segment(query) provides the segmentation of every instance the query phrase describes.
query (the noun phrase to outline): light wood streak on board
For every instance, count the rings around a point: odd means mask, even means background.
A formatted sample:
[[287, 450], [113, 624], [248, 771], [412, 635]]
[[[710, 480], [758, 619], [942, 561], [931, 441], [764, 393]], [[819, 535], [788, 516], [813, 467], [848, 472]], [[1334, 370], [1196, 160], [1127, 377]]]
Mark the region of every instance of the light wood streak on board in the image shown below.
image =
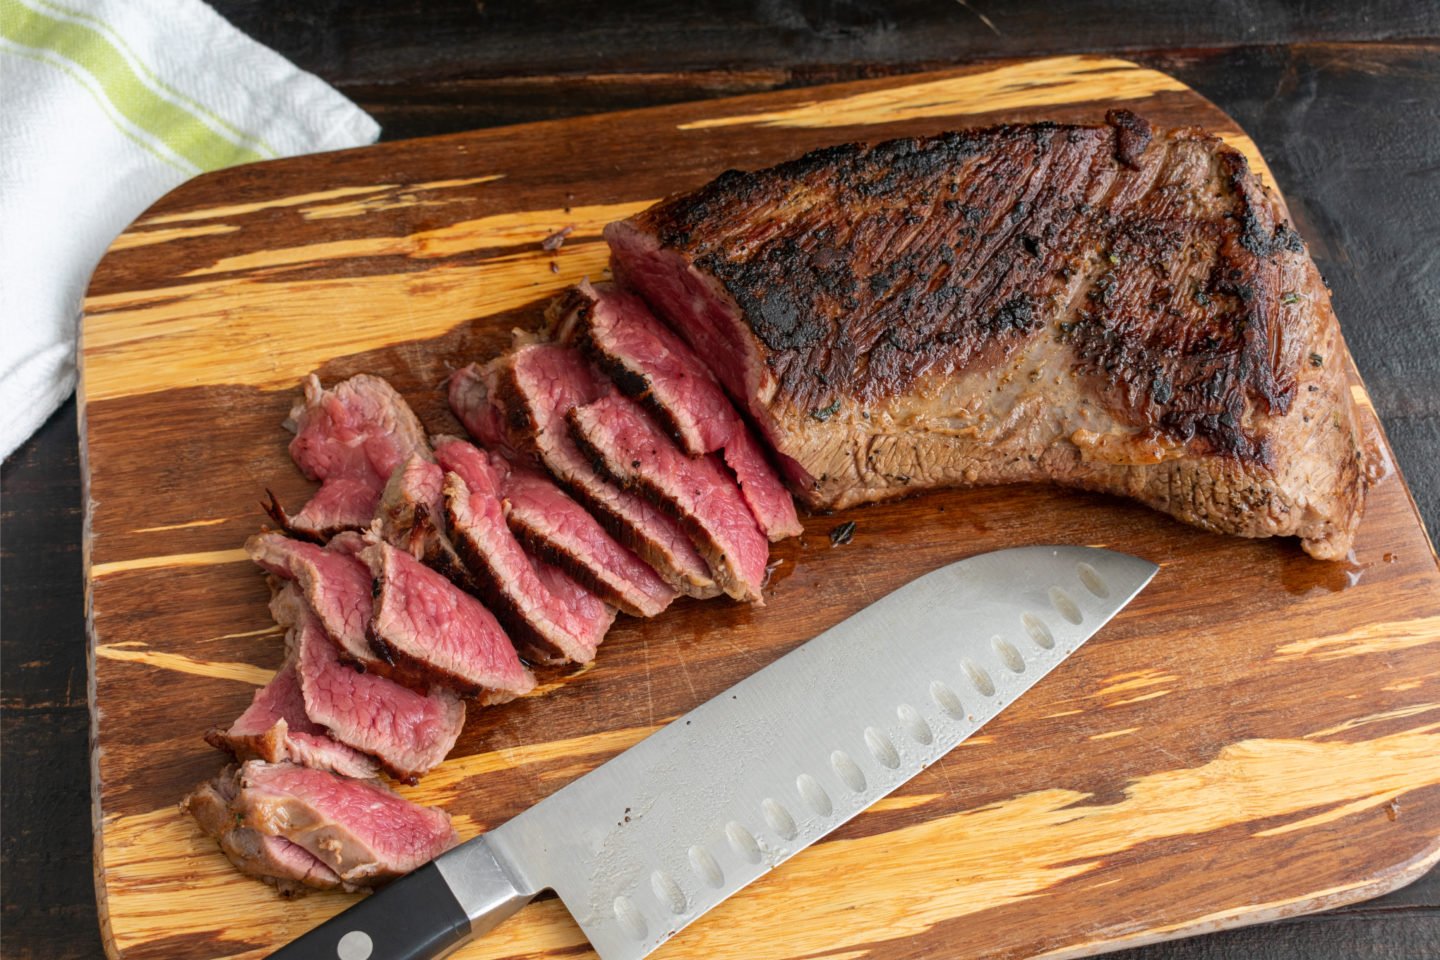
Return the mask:
[[[1204, 766], [1153, 773], [1130, 782], [1118, 803], [1092, 804], [1088, 795], [1062, 786], [869, 836], [820, 843], [724, 903], [661, 949], [661, 957], [746, 955], [751, 960], [784, 960], [826, 940], [825, 931], [845, 930], [852, 943], [915, 937], [938, 922], [1020, 902], [1142, 844], [1288, 816], [1311, 821], [1316, 807], [1355, 806], [1336, 816], [1353, 815], [1440, 779], [1440, 735], [1411, 731], [1362, 743], [1254, 739], [1226, 747]], [[236, 874], [213, 844], [172, 808], [105, 822], [108, 885], [127, 899], [126, 916], [115, 919], [117, 943], [141, 942], [163, 913], [197, 913], [182, 926], [200, 930], [209, 916], [232, 938], [270, 943], [301, 932], [349, 904], [350, 898], [326, 894], [287, 904], [263, 886]], [[471, 960], [534, 955], [583, 943], [583, 937], [555, 901], [522, 910], [502, 937], [486, 937], [457, 955]], [[963, 879], [917, 888], [905, 878], [919, 874]], [[432, 803], [440, 794], [423, 785], [404, 791], [409, 798]], [[875, 890], [907, 889], [906, 898], [875, 897]], [[556, 755], [574, 755], [574, 744], [566, 744]], [[946, 842], [964, 835], [964, 845]]]
[[263, 210], [300, 206], [328, 201], [400, 190], [418, 191], [476, 185], [502, 179], [503, 173], [472, 178], [425, 181], [408, 184], [389, 183], [340, 188], [272, 198], [249, 203], [223, 205], [178, 213], [152, 216], [137, 221], [136, 228], [162, 224], [243, 216]]
[[565, 241], [572, 244], [584, 239], [598, 238], [606, 224], [643, 210], [655, 201], [648, 199], [617, 204], [573, 207], [568, 213], [562, 209], [523, 211], [487, 216], [405, 235], [347, 239], [330, 243], [262, 250], [216, 261], [212, 265], [184, 274], [195, 277], [224, 273], [264, 270], [334, 259], [361, 257], [400, 256], [415, 259], [435, 259], [492, 247], [538, 246], [545, 238], [568, 226], [573, 228]]
[[241, 228], [239, 226], [224, 224], [213, 224], [195, 227], [152, 230], [136, 230], [123, 234], [111, 244], [110, 250], [123, 250], [205, 236], [221, 235], [238, 232]]
[[284, 629], [277, 625], [272, 625], [254, 630], [223, 634], [204, 642], [211, 642], [228, 639], [262, 636], [283, 635]]
[[161, 669], [194, 675], [236, 681], [262, 687], [274, 677], [274, 671], [244, 663], [204, 661], [178, 654], [129, 645], [103, 644], [95, 647], [95, 655], [100, 658], [124, 662], [140, 663]]
[[1119, 693], [1127, 693], [1158, 685], [1174, 683], [1178, 678], [1174, 675], [1148, 669], [1118, 674], [1105, 679], [1106, 685], [1092, 695], [1093, 699], [1107, 699]]
[[1121, 707], [1151, 700], [1168, 695], [1173, 691], [1168, 690], [1162, 690], [1154, 691], [1137, 696], [1110, 702], [1103, 705], [1108, 709]]
[[1439, 709], [1440, 703], [1420, 703], [1351, 719], [1330, 727], [1307, 734], [1307, 739], [1318, 739], [1346, 732], [1367, 725], [1416, 716]]
[[944, 795], [936, 794], [893, 794], [878, 801], [869, 808], [877, 812], [882, 812], [912, 809], [940, 799]]
[[136, 534], [147, 533], [164, 532], [176, 530], [204, 527], [218, 525], [227, 522], [230, 518], [216, 518], [190, 521], [179, 523], [139, 528], [131, 531]]
[[358, 187], [345, 187], [296, 195], [272, 198], [257, 202], [209, 207], [191, 211], [147, 217], [136, 222], [136, 227], [144, 227], [162, 224], [243, 216], [263, 210], [296, 206], [341, 198], [380, 193], [397, 188], [397, 184], [375, 184]]
[[454, 798], [468, 780], [501, 770], [515, 769], [546, 762], [621, 752], [658, 730], [661, 725], [606, 731], [581, 737], [539, 743], [464, 756], [453, 756], [414, 786], [401, 788], [405, 796], [419, 803], [442, 804]]
[[446, 188], [476, 185], [502, 179], [503, 175], [497, 174], [465, 180], [439, 181], [415, 186], [398, 194], [392, 199], [374, 198], [304, 207], [300, 211], [302, 218], [308, 220], [332, 219], [364, 215], [409, 207], [441, 206], [470, 199], [465, 196], [434, 200], [421, 198], [417, 192]]
[[732, 126], [828, 127], [889, 123], [904, 119], [959, 116], [1018, 108], [1049, 100], [1059, 103], [1138, 100], [1160, 92], [1186, 90], [1179, 80], [1140, 68], [1128, 61], [1081, 57], [1065, 57], [1003, 66], [987, 72], [853, 95], [845, 98], [821, 100], [786, 109], [733, 116], [701, 118], [678, 125], [681, 130], [701, 130]]
[[[286, 389], [331, 357], [439, 335], [465, 320], [512, 310], [554, 294], [587, 275], [599, 277], [608, 262], [608, 251], [601, 242], [567, 247], [558, 261], [561, 273], [550, 272], [548, 255], [526, 254], [496, 258], [474, 266], [438, 266], [423, 273], [342, 278], [273, 284], [253, 280], [218, 281], [169, 290], [181, 300], [89, 317], [84, 335], [87, 358], [87, 400], [91, 402], [166, 389], [241, 382], [263, 389]], [[345, 324], [297, 324], [305, 316], [346, 316]], [[357, 300], [368, 304], [364, 312], [353, 310]]]
[[[1187, 90], [1177, 79], [1143, 69], [1129, 61], [1079, 56], [1003, 66], [988, 72], [870, 92], [834, 100], [819, 100], [780, 110], [699, 119], [678, 124], [680, 130], [704, 130], [734, 126], [821, 128], [884, 124], [906, 119], [961, 117], [1007, 111], [1046, 102], [1063, 103], [1087, 102], [1121, 103], [1142, 100], [1160, 93]], [[1262, 155], [1247, 135], [1238, 130], [1217, 129], [1212, 131], [1245, 156], [1253, 171], [1268, 185], [1276, 183]]]
[[1403, 791], [1393, 790], [1378, 793], [1346, 803], [1340, 804], [1320, 813], [1276, 827], [1258, 831], [1253, 835], [1257, 837], [1272, 837], [1297, 832], [1336, 822], [1347, 817], [1391, 803], [1395, 802]]
[[90, 570], [91, 579], [98, 579], [117, 573], [159, 568], [208, 565], [240, 562], [250, 560], [244, 549], [235, 549], [140, 557], [124, 560], [111, 561], [93, 565]]
[[1410, 647], [1432, 643], [1440, 643], [1440, 617], [1428, 617], [1408, 621], [1382, 622], [1364, 626], [1341, 634], [1291, 641], [1276, 648], [1274, 660], [1284, 661], [1310, 657], [1326, 660], [1402, 650]]

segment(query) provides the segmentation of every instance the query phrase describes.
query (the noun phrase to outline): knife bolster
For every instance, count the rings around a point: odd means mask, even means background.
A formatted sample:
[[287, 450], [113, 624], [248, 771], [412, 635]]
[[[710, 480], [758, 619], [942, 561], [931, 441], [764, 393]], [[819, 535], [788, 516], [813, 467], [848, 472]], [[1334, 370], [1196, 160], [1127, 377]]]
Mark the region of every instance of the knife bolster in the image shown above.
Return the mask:
[[483, 836], [448, 851], [435, 860], [434, 865], [445, 880], [451, 892], [469, 918], [471, 936], [478, 936], [489, 931], [533, 899], [535, 891], [525, 892], [512, 874], [496, 856]]

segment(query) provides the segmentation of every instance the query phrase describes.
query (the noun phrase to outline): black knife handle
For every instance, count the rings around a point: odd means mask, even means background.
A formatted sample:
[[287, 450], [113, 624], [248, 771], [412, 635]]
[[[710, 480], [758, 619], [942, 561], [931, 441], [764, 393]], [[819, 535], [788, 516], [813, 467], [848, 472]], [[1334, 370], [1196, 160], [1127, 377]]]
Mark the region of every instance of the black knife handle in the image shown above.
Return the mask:
[[472, 935], [472, 922], [435, 864], [431, 862], [379, 890], [270, 956], [270, 960], [434, 960], [452, 951]]

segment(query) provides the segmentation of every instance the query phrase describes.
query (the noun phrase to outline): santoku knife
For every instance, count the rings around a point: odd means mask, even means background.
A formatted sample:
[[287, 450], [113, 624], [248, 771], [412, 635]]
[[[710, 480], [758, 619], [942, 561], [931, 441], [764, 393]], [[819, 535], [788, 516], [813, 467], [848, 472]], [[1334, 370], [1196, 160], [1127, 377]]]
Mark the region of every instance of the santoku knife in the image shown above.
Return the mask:
[[787, 654], [506, 823], [447, 852], [271, 955], [279, 960], [430, 960], [491, 929], [546, 889], [557, 893], [603, 960], [639, 960], [708, 910], [841, 825], [936, 761], [1009, 705], [1101, 628], [1147, 584], [1159, 568], [1132, 556], [1095, 547], [1049, 546], [1009, 549], [972, 557], [922, 576]]

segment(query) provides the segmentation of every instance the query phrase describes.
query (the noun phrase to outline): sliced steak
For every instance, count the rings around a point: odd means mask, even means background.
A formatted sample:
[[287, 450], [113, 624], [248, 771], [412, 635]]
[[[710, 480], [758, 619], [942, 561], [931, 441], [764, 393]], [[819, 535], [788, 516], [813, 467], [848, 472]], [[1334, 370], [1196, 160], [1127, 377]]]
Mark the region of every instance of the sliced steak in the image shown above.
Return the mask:
[[322, 861], [299, 846], [279, 836], [269, 836], [239, 824], [231, 806], [240, 791], [232, 767], [213, 780], [201, 784], [181, 801], [181, 809], [192, 816], [206, 834], [217, 840], [225, 856], [244, 874], [264, 880], [286, 897], [300, 896], [312, 889], [342, 889], [353, 893], [363, 888], [346, 882]]
[[[244, 830], [263, 837], [282, 838], [315, 858], [348, 886], [373, 886], [410, 872], [459, 842], [448, 815], [438, 809], [424, 807], [405, 801], [377, 781], [352, 779], [293, 765], [249, 761], [237, 768], [228, 768], [214, 781], [202, 785], [181, 803], [232, 859], [233, 831]], [[247, 872], [255, 872], [256, 859], [248, 858], [235, 864]]]
[[535, 679], [520, 661], [510, 641], [490, 611], [435, 570], [431, 570], [409, 554], [382, 542], [370, 542], [361, 553], [375, 581], [374, 615], [371, 624], [371, 645], [379, 655], [404, 675], [449, 686], [463, 696], [480, 698], [484, 703], [501, 703], [528, 692], [535, 687]]
[[548, 476], [524, 467], [513, 467], [506, 476], [507, 523], [530, 552], [567, 572], [579, 583], [605, 601], [633, 616], [652, 617], [664, 611], [677, 596], [677, 592], [636, 554], [609, 534], [590, 512], [558, 488]]
[[383, 488], [395, 469], [413, 454], [428, 454], [423, 427], [403, 399], [385, 380], [361, 373], [325, 391], [314, 374], [304, 381], [304, 396], [293, 408], [285, 425], [296, 432], [290, 446], [291, 457], [309, 479], [321, 481], [322, 487], [299, 513], [290, 517], [274, 502], [270, 509], [278, 523], [297, 534], [323, 540], [342, 530], [357, 530], [370, 525]]
[[762, 589], [768, 557], [768, 544], [734, 481], [715, 454], [692, 458], [683, 453], [635, 400], [615, 394], [572, 409], [567, 416], [575, 440], [597, 465], [615, 481], [637, 491], [672, 513], [704, 556], [720, 587], [734, 599], [763, 603]]
[[508, 443], [497, 407], [491, 403], [478, 366], [472, 365], [457, 372], [450, 380], [450, 405], [468, 431], [486, 445], [492, 464], [504, 465], [504, 495], [508, 504], [507, 523], [530, 552], [561, 568], [602, 599], [633, 616], [652, 617], [665, 610], [678, 594], [647, 563], [609, 534], [592, 514], [558, 487], [551, 478], [511, 448], [499, 453]]
[[328, 730], [332, 739], [375, 757], [387, 772], [399, 779], [413, 782], [442, 762], [461, 732], [465, 717], [465, 704], [448, 689], [436, 687], [425, 695], [381, 676], [356, 670], [342, 662], [337, 649], [292, 583], [279, 590], [270, 606], [278, 621], [289, 628], [305, 715]]
[[614, 387], [574, 349], [552, 344], [527, 344], [487, 364], [483, 371], [489, 396], [504, 412], [507, 435], [515, 447], [533, 451], [567, 490], [580, 500], [615, 537], [635, 551], [675, 588], [694, 597], [714, 596], [718, 591], [707, 564], [676, 522], [637, 494], [625, 490], [603, 477], [571, 440], [564, 418], [570, 409], [614, 392]]
[[1351, 544], [1366, 492], [1366, 459], [1339, 328], [1324, 284], [1278, 199], [1254, 178], [1241, 154], [1196, 128], [1154, 132], [1140, 117], [1117, 110], [1101, 125], [1006, 126], [876, 144], [835, 146], [756, 173], [733, 172], [606, 229], [616, 273], [682, 335], [764, 433], [791, 485], [813, 507], [840, 507], [938, 486], [1044, 480], [1129, 496], [1192, 524], [1242, 536], [1294, 535], [1317, 558], [1342, 558]]
[[575, 305], [562, 313], [566, 322], [558, 338], [581, 346], [625, 393], [642, 402], [692, 456], [720, 453], [735, 476], [746, 503], [769, 540], [776, 541], [802, 532], [791, 495], [765, 457], [763, 450], [716, 380], [690, 347], [653, 314], [641, 298], [607, 284], [592, 286], [586, 280], [569, 294]]
[[[447, 440], [437, 446], [436, 458], [448, 473], [444, 489], [447, 523], [454, 543], [479, 588], [482, 597], [526, 656], [539, 661], [589, 663], [615, 616], [614, 609], [549, 565], [528, 555], [507, 524], [503, 497], [504, 461], [496, 466], [484, 452], [463, 441]], [[549, 587], [553, 583], [561, 588], [558, 594]]]
[[427, 538], [435, 530], [434, 519], [443, 515], [443, 471], [432, 459], [419, 455], [411, 455], [393, 471], [383, 491], [374, 517], [380, 537], [396, 547], [404, 550], [423, 560], [429, 546]]
[[378, 775], [378, 767], [370, 757], [331, 738], [325, 728], [307, 715], [296, 667], [295, 651], [291, 648], [275, 677], [255, 694], [251, 704], [226, 730], [213, 729], [204, 735], [207, 742], [241, 760], [258, 759], [273, 763], [286, 761], [351, 777], [370, 778]]
[[478, 593], [479, 588], [465, 564], [457, 553], [446, 528], [443, 488], [445, 471], [436, 463], [417, 454], [396, 469], [382, 495], [376, 518], [381, 539], [407, 552], [444, 575], [464, 591]]
[[511, 444], [511, 437], [506, 427], [504, 414], [486, 383], [486, 376], [480, 364], [472, 363], [452, 374], [448, 382], [448, 398], [451, 409], [469, 434], [491, 452], [499, 452], [514, 463], [536, 460], [529, 449], [518, 449]]
[[268, 572], [298, 585], [305, 599], [345, 658], [369, 669], [384, 672], [387, 666], [370, 647], [368, 631], [373, 609], [373, 578], [368, 567], [356, 556], [364, 543], [357, 533], [338, 534], [325, 548], [272, 531], [254, 535], [244, 545], [251, 560]]

